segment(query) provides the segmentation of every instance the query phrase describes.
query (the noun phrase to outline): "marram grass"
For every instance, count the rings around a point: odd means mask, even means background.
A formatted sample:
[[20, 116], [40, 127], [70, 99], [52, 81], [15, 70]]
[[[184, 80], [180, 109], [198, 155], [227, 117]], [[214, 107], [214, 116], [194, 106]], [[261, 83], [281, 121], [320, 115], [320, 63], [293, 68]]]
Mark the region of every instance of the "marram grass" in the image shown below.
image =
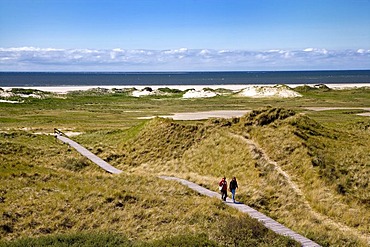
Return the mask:
[[[115, 240], [134, 245], [161, 246], [168, 242], [175, 243], [192, 239], [197, 243], [206, 242], [226, 245], [235, 238], [225, 239], [220, 235], [220, 225], [228, 221], [228, 217], [242, 227], [240, 231], [248, 237], [253, 230], [243, 226], [243, 215], [225, 206], [218, 200], [204, 197], [174, 182], [161, 181], [157, 176], [163, 174], [186, 178], [212, 190], [217, 190], [217, 183], [222, 176], [237, 176], [240, 187], [237, 193], [237, 199], [257, 209], [303, 235], [324, 246], [366, 246], [369, 233], [369, 142], [370, 121], [365, 117], [356, 116], [354, 111], [338, 110], [323, 112], [306, 111], [303, 107], [316, 106], [346, 106], [359, 107], [370, 106], [369, 90], [324, 91], [317, 90], [302, 92], [305, 97], [288, 100], [264, 99], [251, 99], [232, 97], [187, 100], [168, 98], [161, 99], [146, 97], [138, 99], [123, 95], [69, 95], [65, 98], [32, 99], [26, 104], [0, 104], [0, 121], [0, 234], [3, 245], [40, 241], [45, 237], [53, 239], [72, 238], [75, 243], [88, 242], [99, 237], [107, 243]], [[212, 119], [207, 121], [185, 122], [157, 119], [146, 121], [137, 118], [154, 114], [165, 115], [172, 112], [217, 109], [255, 109], [261, 105], [288, 106], [297, 111], [276, 107], [258, 110], [244, 117], [227, 120]], [[85, 133], [73, 138], [113, 165], [125, 171], [117, 177], [107, 174], [67, 146], [56, 141], [54, 137], [30, 132], [51, 133], [54, 127]], [[252, 238], [243, 242], [259, 246], [290, 246], [290, 242], [284, 238], [252, 234]]]
[[[56, 141], [52, 136], [46, 137], [42, 135], [28, 136], [33, 138], [25, 138], [28, 134], [24, 132], [13, 132], [13, 134], [4, 134], [1, 143], [1, 209], [1, 225], [0, 232], [3, 246], [43, 245], [62, 246], [74, 245], [89, 246], [101, 246], [105, 241], [108, 245], [131, 246], [126, 244], [137, 246], [160, 246], [168, 242], [174, 246], [184, 241], [190, 246], [190, 239], [194, 239], [193, 245], [199, 242], [199, 246], [215, 246], [223, 241], [232, 241], [226, 239], [220, 240], [219, 228], [230, 216], [235, 221], [246, 216], [228, 207], [218, 200], [202, 196], [177, 183], [161, 180], [155, 175], [142, 172], [125, 173], [116, 176], [105, 173], [84, 159], [68, 147]], [[255, 235], [250, 238], [253, 243], [257, 241], [274, 242], [274, 246], [284, 246], [292, 241], [266, 230], [262, 235]], [[9, 155], [14, 147], [25, 159], [11, 159]], [[47, 160], [39, 152], [45, 152]], [[33, 146], [36, 141], [38, 146]]]
[[[177, 176], [192, 180], [216, 191], [218, 180], [224, 175], [230, 178], [236, 175], [241, 186], [238, 192], [238, 198], [295, 230], [323, 244], [356, 245], [366, 245], [369, 233], [369, 211], [367, 201], [368, 184], [366, 178], [370, 168], [364, 164], [369, 162], [367, 149], [369, 141], [367, 137], [361, 138], [365, 133], [326, 128], [304, 115], [282, 109], [270, 108], [253, 112], [244, 118], [226, 121], [211, 120], [201, 125], [184, 125], [167, 120], [156, 119], [147, 124], [137, 136], [123, 145], [123, 149], [116, 152], [117, 167], [141, 174], [149, 173], [157, 173]], [[351, 135], [361, 148], [350, 147], [344, 141]], [[330, 167], [316, 163], [323, 159], [331, 159]], [[334, 156], [334, 149], [342, 150], [340, 155]], [[342, 183], [350, 178], [352, 182]], [[356, 149], [357, 155], [351, 155]], [[327, 155], [322, 158], [322, 152]], [[347, 165], [343, 166], [344, 160]]]

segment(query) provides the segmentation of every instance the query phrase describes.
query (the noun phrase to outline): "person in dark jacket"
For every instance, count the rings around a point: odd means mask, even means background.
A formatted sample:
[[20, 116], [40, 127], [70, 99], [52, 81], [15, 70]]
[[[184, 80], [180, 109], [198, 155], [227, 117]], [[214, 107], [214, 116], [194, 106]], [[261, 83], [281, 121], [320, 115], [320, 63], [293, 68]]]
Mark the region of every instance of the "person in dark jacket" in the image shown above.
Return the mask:
[[230, 185], [229, 187], [230, 191], [232, 194], [232, 199], [235, 204], [235, 194], [236, 190], [238, 187], [237, 180], [236, 182], [236, 177], [232, 177], [234, 178], [230, 181]]
[[220, 180], [219, 185], [221, 193], [221, 199], [224, 201], [226, 201], [227, 195], [227, 184], [226, 177], [223, 177], [221, 181]]

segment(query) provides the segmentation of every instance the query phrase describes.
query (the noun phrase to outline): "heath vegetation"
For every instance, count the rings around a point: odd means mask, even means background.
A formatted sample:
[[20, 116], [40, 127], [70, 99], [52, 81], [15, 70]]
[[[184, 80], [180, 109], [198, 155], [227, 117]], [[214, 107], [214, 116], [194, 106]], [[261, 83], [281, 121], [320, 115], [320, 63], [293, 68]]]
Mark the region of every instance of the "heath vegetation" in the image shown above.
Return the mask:
[[[180, 242], [184, 246], [290, 246], [298, 244], [285, 237], [276, 235], [257, 222], [223, 204], [220, 200], [205, 197], [177, 183], [159, 179], [158, 175], [171, 175], [188, 179], [216, 192], [219, 178], [236, 176], [240, 187], [237, 193], [237, 200], [249, 205], [323, 246], [368, 246], [370, 231], [370, 192], [369, 188], [370, 166], [370, 118], [356, 115], [370, 106], [370, 89], [330, 90], [324, 87], [314, 88], [296, 88], [304, 97], [289, 99], [268, 98], [258, 99], [231, 96], [219, 96], [214, 98], [185, 100], [177, 96], [163, 96], [131, 97], [125, 92], [110, 93], [100, 90], [68, 94], [62, 97], [26, 98], [23, 104], [0, 103], [0, 226], [1, 246], [90, 246], [92, 242], [107, 246], [178, 246]], [[108, 175], [68, 146], [60, 143], [51, 134], [54, 128], [82, 133], [72, 138], [124, 172], [119, 175]], [[177, 121], [159, 118], [146, 120], [141, 117], [171, 114], [175, 112], [211, 110], [252, 110], [248, 115], [238, 118], [197, 121]], [[346, 107], [325, 111], [311, 111], [306, 108], [319, 107]], [[232, 234], [224, 233], [232, 228]]]

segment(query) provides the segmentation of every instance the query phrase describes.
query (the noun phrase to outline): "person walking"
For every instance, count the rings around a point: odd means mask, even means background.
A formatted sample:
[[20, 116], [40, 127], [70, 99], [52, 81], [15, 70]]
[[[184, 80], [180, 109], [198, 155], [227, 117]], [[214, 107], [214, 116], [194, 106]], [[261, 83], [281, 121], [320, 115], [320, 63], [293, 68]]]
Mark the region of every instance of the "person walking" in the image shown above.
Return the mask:
[[235, 194], [236, 190], [238, 187], [237, 180], [236, 182], [236, 177], [233, 177], [233, 178], [230, 182], [229, 188], [231, 193], [232, 193], [232, 199], [235, 204]]
[[226, 177], [223, 177], [221, 181], [220, 180], [219, 185], [221, 193], [221, 199], [224, 201], [226, 201], [227, 195], [227, 184]]

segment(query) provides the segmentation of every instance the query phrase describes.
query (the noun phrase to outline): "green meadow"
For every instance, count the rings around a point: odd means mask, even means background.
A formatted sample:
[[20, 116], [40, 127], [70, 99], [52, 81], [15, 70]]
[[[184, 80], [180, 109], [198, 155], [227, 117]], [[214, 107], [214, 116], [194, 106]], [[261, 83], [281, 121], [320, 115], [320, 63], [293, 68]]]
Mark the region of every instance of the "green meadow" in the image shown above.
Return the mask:
[[[323, 246], [368, 246], [370, 242], [370, 116], [358, 116], [370, 107], [370, 88], [358, 88], [335, 90], [303, 86], [294, 89], [304, 97], [290, 98], [257, 98], [239, 97], [231, 94], [209, 98], [183, 99], [181, 92], [161, 89], [168, 94], [132, 98], [127, 91], [118, 90], [111, 92], [99, 89], [58, 95], [46, 93], [40, 98], [24, 98], [20, 104], [0, 103], [0, 246], [300, 246], [296, 242], [286, 237], [275, 234], [253, 219], [227, 206], [218, 199], [205, 197], [177, 183], [158, 179], [161, 174], [187, 179], [217, 192], [220, 177], [238, 177], [237, 200], [250, 206]], [[108, 174], [68, 146], [61, 143], [52, 135], [54, 128], [70, 133], [80, 133], [71, 138], [124, 172], [118, 175]], [[150, 117], [183, 112], [209, 111], [211, 110], [252, 110], [247, 114], [239, 118], [184, 121]], [[319, 112], [311, 107], [330, 108]], [[9, 100], [21, 100], [14, 97]]]

